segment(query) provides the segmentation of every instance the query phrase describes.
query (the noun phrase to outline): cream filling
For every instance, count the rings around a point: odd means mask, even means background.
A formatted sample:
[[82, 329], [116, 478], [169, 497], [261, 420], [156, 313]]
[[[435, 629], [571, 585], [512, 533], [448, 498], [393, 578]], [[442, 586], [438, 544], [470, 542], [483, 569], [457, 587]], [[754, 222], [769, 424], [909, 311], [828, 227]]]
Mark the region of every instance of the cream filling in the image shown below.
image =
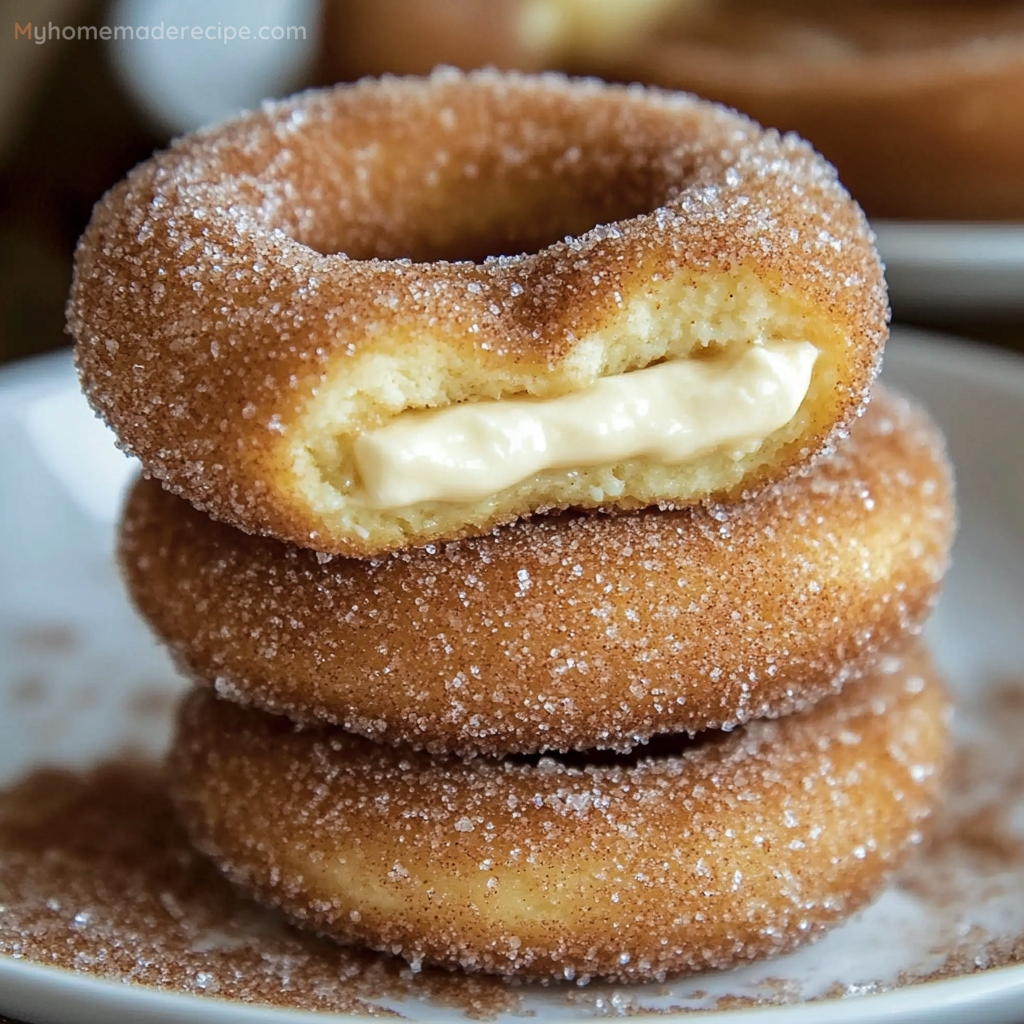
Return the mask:
[[425, 502], [476, 502], [545, 470], [613, 465], [637, 457], [665, 465], [679, 465], [716, 450], [728, 450], [736, 459], [757, 449], [769, 435], [787, 424], [795, 415], [808, 391], [817, 351], [810, 343], [781, 341], [730, 349], [716, 357], [671, 361], [623, 374], [602, 378], [585, 390], [549, 399], [531, 397], [464, 403], [431, 410], [404, 412], [384, 426], [358, 436], [353, 450], [366, 502], [375, 509], [393, 509]]

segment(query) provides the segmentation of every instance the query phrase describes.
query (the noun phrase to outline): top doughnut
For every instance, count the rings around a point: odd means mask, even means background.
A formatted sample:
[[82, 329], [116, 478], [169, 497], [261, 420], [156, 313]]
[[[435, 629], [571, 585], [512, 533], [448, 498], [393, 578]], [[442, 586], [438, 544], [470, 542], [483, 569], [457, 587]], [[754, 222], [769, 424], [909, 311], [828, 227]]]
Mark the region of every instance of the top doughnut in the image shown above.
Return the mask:
[[82, 382], [91, 402], [150, 473], [216, 519], [325, 552], [361, 556], [477, 533], [548, 508], [670, 506], [747, 497], [828, 449], [863, 408], [886, 338], [887, 304], [881, 268], [863, 214], [810, 146], [691, 96], [547, 76], [442, 71], [426, 79], [378, 80], [301, 95], [180, 140], [136, 169], [100, 201], [79, 246], [68, 314]]

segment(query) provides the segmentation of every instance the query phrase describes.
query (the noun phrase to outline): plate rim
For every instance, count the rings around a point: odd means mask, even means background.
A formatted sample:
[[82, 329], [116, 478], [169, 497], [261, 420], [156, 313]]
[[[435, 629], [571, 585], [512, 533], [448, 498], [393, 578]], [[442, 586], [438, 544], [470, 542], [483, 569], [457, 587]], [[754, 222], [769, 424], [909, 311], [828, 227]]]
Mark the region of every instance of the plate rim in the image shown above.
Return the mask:
[[[892, 1024], [916, 1018], [921, 1012], [959, 1008], [993, 1009], [978, 1001], [1024, 994], [1024, 963], [984, 969], [965, 975], [920, 982], [881, 992], [816, 999], [797, 1004], [764, 1006], [730, 1010], [681, 1010], [675, 1013], [655, 1011], [657, 1019], [669, 1022], [704, 1018], [717, 1024], [748, 1024], [754, 1020], [790, 1021], [794, 1024], [850, 1024], [883, 1020]], [[203, 1024], [230, 1024], [244, 1013], [247, 1024], [314, 1024], [328, 1020], [345, 1021], [380, 1020], [374, 1014], [302, 1010], [182, 992], [167, 991], [143, 983], [125, 982], [0, 955], [0, 981], [13, 981], [26, 988], [36, 986], [84, 1008], [100, 1011], [114, 1005], [118, 1012], [141, 1011], [156, 1002], [165, 1014], [181, 1012], [181, 1021], [201, 1020]], [[598, 1019], [591, 1015], [566, 1018], [567, 1024]], [[407, 1000], [395, 998], [391, 1003], [400, 1007]]]
[[921, 222], [890, 220], [874, 220], [869, 223], [876, 237], [876, 243], [887, 269], [903, 270], [933, 268], [951, 269], [967, 266], [975, 272], [1003, 272], [1024, 269], [1024, 223]]
[[[377, 1019], [370, 1014], [309, 1011], [160, 989], [148, 984], [120, 981], [0, 954], [0, 983], [9, 982], [29, 991], [34, 986], [96, 1011], [113, 1007], [120, 1011], [155, 1009], [167, 1015], [180, 1013], [182, 1022], [196, 1020], [208, 1024], [227, 1024], [242, 1015], [253, 1024], [271, 1024], [276, 1021], [305, 1024], [328, 1020], [360, 1021]], [[972, 1007], [990, 1012], [994, 1008], [978, 1002], [1024, 996], [1024, 963], [982, 969], [955, 977], [927, 980], [887, 991], [814, 1000], [798, 1004], [698, 1012], [716, 1024], [741, 1024], [755, 1020], [785, 1020], [800, 1024], [822, 1021], [850, 1024], [858, 1020], [910, 1020], [925, 1011]], [[930, 370], [966, 377], [988, 388], [1024, 397], [1024, 356], [989, 345], [933, 331], [894, 325], [893, 344], [886, 355], [911, 368], [926, 361]], [[14, 399], [0, 404], [0, 416], [7, 416], [43, 394], [65, 386], [73, 369], [71, 349], [63, 349], [0, 367], [0, 397]], [[666, 1021], [690, 1019], [692, 1011], [662, 1016]], [[390, 1001], [400, 1006], [405, 1000]]]

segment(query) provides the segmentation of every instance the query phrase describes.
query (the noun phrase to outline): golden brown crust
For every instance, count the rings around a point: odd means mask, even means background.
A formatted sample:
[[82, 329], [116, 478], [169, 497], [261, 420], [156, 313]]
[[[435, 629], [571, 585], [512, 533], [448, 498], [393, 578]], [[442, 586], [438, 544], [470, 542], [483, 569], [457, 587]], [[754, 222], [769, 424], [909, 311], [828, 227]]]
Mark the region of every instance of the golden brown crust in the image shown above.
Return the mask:
[[308, 927], [408, 958], [522, 977], [653, 979], [783, 953], [831, 928], [876, 894], [913, 842], [936, 797], [940, 765], [946, 752], [948, 703], [942, 686], [920, 652], [913, 652], [805, 712], [774, 721], [759, 721], [689, 747], [683, 739], [667, 754], [599, 767], [576, 761], [446, 761], [377, 745], [343, 732], [307, 729], [197, 690], [185, 703], [171, 757], [172, 784], [181, 815], [195, 842], [239, 884]]
[[802, 134], [838, 167], [842, 181], [872, 217], [940, 219], [1024, 219], [1024, 6], [1018, 2], [955, 4], [873, 2], [852, 4], [752, 4], [747, 0], [705, 3], [674, 32], [659, 31], [630, 52], [587, 67], [587, 71], [691, 91], [744, 111], [762, 123]]
[[512, 525], [489, 536], [373, 561], [321, 560], [311, 552], [251, 537], [211, 521], [149, 481], [136, 486], [125, 512], [119, 551], [130, 594], [145, 617], [194, 678], [215, 681], [221, 694], [299, 719], [323, 718], [377, 739], [440, 751], [492, 752], [626, 747], [660, 733], [726, 726], [804, 706], [865, 670], [879, 650], [920, 627], [938, 593], [955, 527], [952, 482], [941, 439], [922, 411], [881, 390], [840, 450], [808, 474], [744, 506], [610, 516], [543, 517]]
[[[752, 311], [766, 295], [777, 297], [810, 332], [824, 337], [811, 408], [801, 422], [801, 433], [718, 496], [736, 498], [805, 463], [843, 434], [858, 412], [879, 364], [887, 314], [883, 279], [866, 223], [827, 165], [802, 142], [763, 131], [743, 118], [684, 96], [547, 77], [446, 73], [425, 80], [393, 80], [306, 94], [185, 139], [140, 166], [99, 203], [79, 246], [69, 316], [83, 385], [92, 403], [151, 474], [213, 516], [249, 532], [267, 534], [320, 550], [362, 556], [442, 536], [474, 533], [532, 510], [519, 504], [477, 514], [459, 527], [428, 525], [413, 534], [365, 537], [313, 513], [302, 489], [294, 441], [319, 389], [354, 367], [395, 349], [415, 378], [417, 345], [430, 343], [488, 376], [539, 379], [564, 371], [582, 338], [621, 322], [634, 301], [657, 310], [659, 290], [706, 276], [757, 282]], [[477, 257], [496, 250], [529, 253], [474, 263], [447, 264], [440, 257]], [[560, 233], [578, 237], [548, 245]]]

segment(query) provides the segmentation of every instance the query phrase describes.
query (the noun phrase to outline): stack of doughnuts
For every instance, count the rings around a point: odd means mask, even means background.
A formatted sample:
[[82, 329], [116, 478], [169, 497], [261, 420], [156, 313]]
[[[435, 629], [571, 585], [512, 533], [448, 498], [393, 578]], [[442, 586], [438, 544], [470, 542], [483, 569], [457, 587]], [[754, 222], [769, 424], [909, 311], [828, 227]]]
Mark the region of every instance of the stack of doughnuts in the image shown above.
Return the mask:
[[690, 96], [546, 76], [443, 73], [311, 92], [184, 139], [137, 168], [99, 203], [79, 247], [69, 314], [84, 391], [147, 473], [130, 494], [120, 532], [120, 560], [133, 601], [197, 686], [182, 707], [168, 768], [179, 812], [195, 843], [256, 898], [323, 933], [422, 962], [531, 978], [644, 980], [781, 953], [819, 934], [874, 897], [914, 842], [936, 798], [946, 742], [947, 696], [916, 639], [942, 584], [954, 527], [952, 481], [941, 438], [923, 410], [874, 384], [887, 331], [884, 280], [866, 223], [828, 165], [805, 144]]

